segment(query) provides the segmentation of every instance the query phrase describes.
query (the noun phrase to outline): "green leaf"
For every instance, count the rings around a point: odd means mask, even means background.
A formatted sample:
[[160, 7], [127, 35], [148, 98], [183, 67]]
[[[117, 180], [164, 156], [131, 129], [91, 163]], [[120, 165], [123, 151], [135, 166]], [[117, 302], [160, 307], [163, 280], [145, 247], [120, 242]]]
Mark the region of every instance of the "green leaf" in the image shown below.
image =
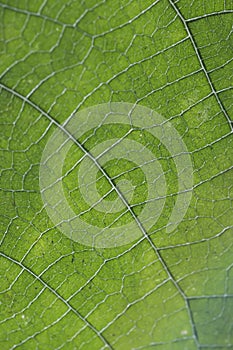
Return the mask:
[[[232, 21], [233, 5], [231, 0], [187, 0], [81, 1], [21, 1], [7, 0], [0, 3], [1, 28], [0, 94], [1, 131], [1, 170], [0, 349], [156, 349], [160, 350], [229, 349], [233, 347], [232, 315], [233, 311], [233, 238], [232, 181], [233, 177], [232, 98]], [[107, 247], [74, 238], [71, 217], [67, 221], [70, 226], [70, 235], [63, 234], [64, 217], [57, 223], [52, 220], [42, 192], [41, 168], [44, 163], [43, 155], [53, 137], [60, 134], [71, 144], [62, 168], [61, 179], [63, 193], [74, 213], [89, 225], [105, 232], [111, 243], [115, 238], [109, 235], [114, 227], [120, 232], [130, 234], [134, 239]], [[152, 110], [161, 122], [153, 124], [149, 115], [142, 116], [142, 125], [127, 124], [118, 114], [118, 121], [105, 122], [106, 114], [95, 124], [83, 116], [95, 106], [118, 106], [135, 106], [137, 110]], [[157, 182], [157, 198], [162, 203], [157, 210], [151, 210], [148, 218], [152, 223], [148, 229], [140, 216], [147, 204], [150, 191]], [[151, 171], [150, 178], [146, 177], [144, 169], [128, 156], [134, 153], [147, 164], [147, 154], [152, 154], [164, 176]], [[185, 216], [171, 228], [169, 220], [180, 195], [189, 193], [180, 209]], [[125, 141], [125, 155], [110, 157], [113, 146], [108, 143], [113, 140]], [[77, 137], [68, 123], [75, 116], [78, 121], [78, 132], [88, 124], [89, 129]], [[98, 163], [98, 154], [91, 154], [102, 143], [107, 157], [105, 164]], [[95, 189], [101, 199], [99, 207], [88, 202], [83, 193], [90, 195], [90, 200]], [[57, 152], [52, 152], [54, 169], [60, 164], [60, 141]], [[81, 177], [77, 175], [86, 156], [90, 160]], [[186, 147], [178, 153], [175, 132]], [[123, 226], [132, 223], [140, 233], [136, 238], [134, 229], [124, 230]], [[113, 203], [119, 203], [121, 210], [113, 212], [109, 209]], [[178, 159], [183, 159], [183, 171], [177, 172]], [[166, 179], [166, 196], [160, 193]], [[58, 191], [52, 190], [49, 197], [57, 198]], [[95, 181], [95, 186], [87, 191], [90, 181]], [[191, 188], [185, 186], [192, 180]]]

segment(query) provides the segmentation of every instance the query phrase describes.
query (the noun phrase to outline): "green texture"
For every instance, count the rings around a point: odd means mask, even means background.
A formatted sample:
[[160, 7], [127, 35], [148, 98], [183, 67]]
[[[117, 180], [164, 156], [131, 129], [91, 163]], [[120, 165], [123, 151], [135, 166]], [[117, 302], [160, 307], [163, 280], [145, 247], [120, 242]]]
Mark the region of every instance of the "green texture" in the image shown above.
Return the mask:
[[[225, 350], [233, 348], [233, 136], [233, 107], [232, 100], [233, 40], [232, 36], [233, 0], [191, 0], [73, 1], [22, 1], [10, 0], [0, 2], [0, 92], [1, 135], [0, 310], [0, 349], [80, 349], [89, 350], [110, 349], [119, 350], [138, 349], [179, 350], [210, 349]], [[183, 220], [173, 232], [166, 233], [167, 220], [174, 204], [177, 181], [173, 159], [164, 146], [147, 131], [136, 130], [128, 136], [156, 154], [166, 176], [168, 193], [161, 217], [148, 233], [148, 239], [144, 238], [122, 247], [99, 249], [82, 245], [69, 239], [56, 228], [49, 218], [41, 198], [39, 183], [39, 168], [43, 150], [51, 134], [74, 113], [88, 107], [109, 102], [123, 102], [136, 103], [154, 110], [168, 120], [179, 133], [186, 145], [192, 159], [194, 178], [191, 203]], [[136, 216], [146, 203], [147, 185], [143, 174], [132, 162], [122, 159], [116, 164], [110, 160], [104, 169], [114, 181], [131, 181], [136, 190], [131, 200]], [[64, 166], [64, 191], [74, 210], [84, 210], [88, 208], [81, 196], [76, 180], [76, 172], [69, 170], [83, 154], [77, 145], [73, 145]], [[105, 137], [121, 138], [128, 133], [128, 126], [106, 126], [92, 132], [81, 140], [87, 150]], [[95, 182], [99, 193], [111, 202], [117, 195], [99, 171]], [[109, 218], [117, 220], [118, 215], [96, 214], [94, 208], [84, 215], [86, 221], [93, 220], [97, 226], [104, 227]], [[129, 222], [132, 218], [129, 211], [119, 221]]]

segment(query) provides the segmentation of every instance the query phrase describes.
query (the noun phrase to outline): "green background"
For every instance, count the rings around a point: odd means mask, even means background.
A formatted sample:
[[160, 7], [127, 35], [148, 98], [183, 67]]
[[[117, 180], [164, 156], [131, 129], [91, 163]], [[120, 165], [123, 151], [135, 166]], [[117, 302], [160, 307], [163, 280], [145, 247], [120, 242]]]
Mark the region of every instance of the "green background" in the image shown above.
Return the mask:
[[[233, 0], [214, 0], [106, 1], [12, 1], [0, 2], [0, 57], [1, 89], [0, 102], [1, 124], [1, 185], [0, 326], [0, 349], [156, 349], [160, 350], [229, 349], [233, 348], [233, 238], [233, 218], [232, 201], [233, 195], [232, 80], [232, 22]], [[151, 232], [150, 241], [144, 240], [113, 249], [99, 249], [83, 246], [70, 240], [54, 227], [47, 214], [41, 199], [39, 184], [39, 166], [42, 153], [48, 139], [56, 128], [54, 121], [62, 124], [72, 113], [100, 103], [123, 101], [147, 106], [168, 119], [181, 135], [190, 153], [194, 171], [194, 183], [192, 200], [185, 217], [175, 231], [166, 234], [166, 220], [173, 204], [172, 200], [167, 202], [162, 216]], [[161, 149], [163, 167], [168, 173], [168, 188], [173, 188], [173, 160]], [[105, 180], [99, 183], [99, 192], [109, 189]], [[68, 187], [73, 182], [71, 176], [64, 179]], [[151, 143], [144, 134], [146, 145]], [[143, 187], [141, 201], [145, 200]]]

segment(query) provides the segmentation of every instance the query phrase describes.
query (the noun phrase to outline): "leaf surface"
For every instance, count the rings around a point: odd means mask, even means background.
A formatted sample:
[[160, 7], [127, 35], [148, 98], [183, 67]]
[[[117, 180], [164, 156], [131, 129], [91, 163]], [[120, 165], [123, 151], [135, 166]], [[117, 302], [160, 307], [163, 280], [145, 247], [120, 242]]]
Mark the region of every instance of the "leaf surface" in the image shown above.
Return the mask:
[[[108, 1], [41, 1], [33, 2], [8, 0], [0, 3], [1, 28], [0, 95], [2, 134], [1, 208], [0, 299], [0, 349], [162, 349], [231, 349], [233, 345], [232, 313], [233, 309], [233, 235], [232, 184], [233, 175], [232, 100], [232, 1], [213, 0]], [[99, 194], [109, 202], [116, 200], [119, 194], [116, 189], [130, 182], [136, 192], [129, 198], [130, 206], [117, 214], [108, 214], [89, 207], [81, 195], [82, 178], [77, 185], [76, 163], [83, 157], [82, 144], [88, 152], [102, 140], [126, 138], [139, 143], [153, 153], [159, 162], [166, 178], [167, 188], [163, 210], [158, 220], [145, 235], [126, 245], [106, 249], [82, 244], [65, 236], [48, 216], [40, 191], [40, 167], [42, 154], [47, 142], [56, 130], [63, 130], [63, 125], [71, 116], [92, 106], [112, 102], [124, 102], [147, 107], [157, 112], [176, 129], [186, 146], [192, 162], [193, 174], [192, 198], [184, 218], [172, 232], [167, 232], [167, 222], [179, 193], [175, 162], [177, 155], [170, 153], [161, 140], [151, 135], [150, 130], [140, 128], [130, 133], [127, 125], [99, 125], [75, 141], [64, 164], [62, 179], [65, 194], [75, 213], [84, 212], [83, 219], [103, 228], [130, 222], [139, 216], [147, 202], [148, 184], [141, 169], [131, 161], [119, 158], [118, 162], [110, 161], [96, 172], [96, 187]], [[151, 219], [157, 215], [152, 212]]]

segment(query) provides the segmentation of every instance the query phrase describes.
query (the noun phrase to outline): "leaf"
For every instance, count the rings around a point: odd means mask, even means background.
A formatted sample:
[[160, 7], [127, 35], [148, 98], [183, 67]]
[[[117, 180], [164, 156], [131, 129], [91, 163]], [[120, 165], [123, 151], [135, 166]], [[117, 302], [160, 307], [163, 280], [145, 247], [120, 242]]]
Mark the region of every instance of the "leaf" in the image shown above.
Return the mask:
[[[9, 0], [1, 2], [1, 113], [2, 135], [1, 139], [2, 159], [1, 186], [1, 259], [0, 270], [1, 326], [0, 335], [1, 349], [163, 349], [230, 349], [233, 345], [232, 318], [233, 307], [232, 190], [233, 167], [232, 108], [232, 1], [181, 0], [139, 1], [56, 1], [18, 2]], [[134, 239], [111, 247], [86, 244], [64, 234], [62, 230], [63, 218], [57, 225], [51, 218], [40, 187], [42, 158], [49, 141], [58, 131], [72, 144], [63, 165], [61, 177], [63, 192], [72, 210], [86, 222], [109, 234], [112, 227], [119, 227], [131, 223], [140, 228], [138, 237], [134, 236], [134, 229], [127, 230]], [[164, 202], [160, 215], [153, 209], [148, 217], [154, 223], [146, 230], [140, 220], [140, 214], [147, 205], [149, 189], [158, 179], [153, 172], [146, 178], [142, 168], [122, 154], [117, 160], [110, 158], [96, 169], [98, 156], [90, 151], [105, 141], [102, 151], [109, 155], [114, 147], [108, 144], [110, 139], [127, 141], [126, 154], [148, 152], [156, 159], [166, 181], [167, 194], [163, 196], [158, 190], [158, 199]], [[96, 126], [90, 123], [89, 129], [77, 138], [68, 122], [76, 115], [79, 123], [90, 107], [111, 103], [113, 107], [117, 103], [149, 109], [162, 118], [157, 126], [160, 134], [153, 134], [154, 125], [146, 126], [151, 118], [147, 115], [139, 127], [120, 123], [104, 123], [106, 114]], [[183, 171], [177, 172], [177, 160], [190, 158], [193, 171], [192, 187], [186, 190], [191, 194], [183, 204], [184, 218], [169, 230], [169, 219], [181, 193], [179, 180], [187, 178], [188, 165], [184, 163]], [[179, 153], [166, 146], [168, 126], [179, 135], [187, 151]], [[97, 180], [94, 187], [101, 198], [99, 210], [82, 198], [90, 183], [88, 178]], [[103, 202], [109, 209], [109, 203], [120, 203], [121, 212], [104, 211]], [[82, 176], [78, 178], [83, 156], [90, 160]], [[49, 195], [56, 199], [57, 191], [51, 191]], [[169, 141], [171, 146], [175, 139], [173, 133]], [[60, 165], [58, 156], [52, 165]]]

